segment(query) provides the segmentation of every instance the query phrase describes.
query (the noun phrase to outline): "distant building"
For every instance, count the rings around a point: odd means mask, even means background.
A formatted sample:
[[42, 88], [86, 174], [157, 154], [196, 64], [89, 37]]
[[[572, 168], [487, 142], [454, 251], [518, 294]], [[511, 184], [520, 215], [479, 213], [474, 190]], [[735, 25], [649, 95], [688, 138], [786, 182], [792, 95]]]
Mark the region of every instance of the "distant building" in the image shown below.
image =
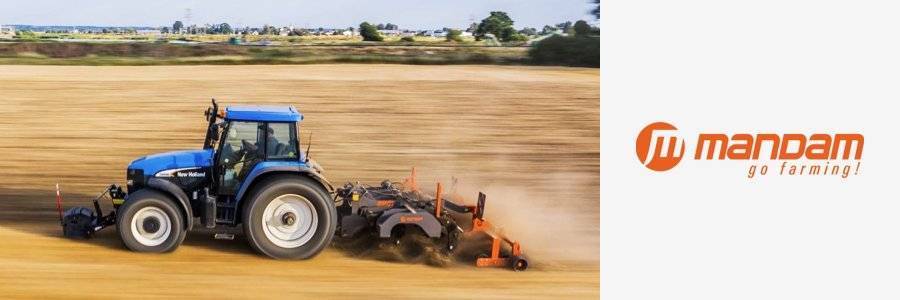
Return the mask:
[[140, 30], [136, 30], [136, 33], [140, 35], [158, 35], [162, 34], [161, 30], [157, 29], [138, 29]]
[[10, 37], [15, 35], [15, 27], [11, 26], [4, 25], [0, 25], [0, 37]]
[[437, 37], [446, 37], [447, 34], [448, 33], [442, 30], [428, 30], [423, 33], [424, 36]]
[[402, 32], [399, 30], [389, 30], [385, 29], [383, 30], [378, 30], [379, 33], [386, 36], [397, 36], [401, 35]]

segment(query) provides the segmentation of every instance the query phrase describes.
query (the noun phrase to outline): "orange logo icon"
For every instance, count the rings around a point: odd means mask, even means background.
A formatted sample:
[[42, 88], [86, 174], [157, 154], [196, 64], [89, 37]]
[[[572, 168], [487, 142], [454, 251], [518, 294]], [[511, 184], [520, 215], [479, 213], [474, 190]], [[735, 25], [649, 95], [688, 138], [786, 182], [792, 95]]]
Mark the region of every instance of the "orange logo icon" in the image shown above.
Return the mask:
[[636, 143], [636, 152], [639, 159], [643, 165], [652, 170], [657, 171], [665, 171], [671, 169], [680, 162], [685, 150], [684, 140], [675, 135], [677, 128], [670, 124], [663, 122], [657, 122], [649, 125], [642, 129], [637, 138]]

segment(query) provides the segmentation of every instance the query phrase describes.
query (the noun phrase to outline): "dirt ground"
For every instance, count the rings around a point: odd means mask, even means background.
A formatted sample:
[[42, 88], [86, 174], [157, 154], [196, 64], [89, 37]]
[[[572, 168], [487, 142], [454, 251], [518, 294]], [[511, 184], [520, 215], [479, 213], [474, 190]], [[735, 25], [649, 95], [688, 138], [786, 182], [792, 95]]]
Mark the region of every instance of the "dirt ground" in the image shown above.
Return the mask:
[[[0, 66], [0, 297], [139, 297], [308, 298], [599, 298], [599, 73], [598, 69], [482, 66], [339, 65], [307, 65], [303, 66], [210, 66], [106, 67]], [[204, 132], [203, 112], [212, 96], [222, 103], [295, 104], [304, 115], [301, 132], [304, 145], [312, 132], [311, 156], [322, 165], [333, 184], [357, 180], [376, 183], [385, 178], [399, 180], [417, 165], [420, 185], [458, 177], [465, 196], [481, 190], [488, 194], [486, 216], [512, 237], [520, 240], [534, 267], [525, 272], [476, 268], [462, 262], [443, 267], [384, 261], [331, 249], [307, 261], [276, 261], [256, 255], [240, 235], [234, 240], [214, 240], [211, 232], [192, 232], [176, 252], [159, 255], [133, 253], [125, 249], [112, 226], [88, 241], [62, 239], [55, 215], [53, 185], [60, 182], [67, 205], [83, 205], [110, 183], [123, 184], [126, 165], [139, 156], [163, 151], [200, 148]]]

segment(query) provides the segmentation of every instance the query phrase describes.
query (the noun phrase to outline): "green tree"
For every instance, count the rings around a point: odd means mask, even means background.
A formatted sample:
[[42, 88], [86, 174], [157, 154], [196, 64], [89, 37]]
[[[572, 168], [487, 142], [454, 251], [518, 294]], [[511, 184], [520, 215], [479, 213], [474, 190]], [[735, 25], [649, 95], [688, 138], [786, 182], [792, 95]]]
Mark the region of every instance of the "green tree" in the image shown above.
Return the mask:
[[414, 37], [410, 36], [403, 36], [405, 37], [401, 37], [400, 41], [403, 42], [415, 42], [415, 41]]
[[579, 20], [573, 25], [574, 35], [577, 36], [586, 36], [590, 35], [591, 29], [590, 25], [585, 21], [583, 20]]
[[523, 35], [530, 36], [537, 35], [538, 31], [534, 28], [526, 27], [519, 31], [519, 33]]
[[527, 41], [528, 37], [525, 35], [521, 34], [513, 28], [509, 27], [502, 32], [501, 40], [505, 42], [518, 41]]
[[570, 66], [593, 67], [599, 67], [600, 57], [600, 42], [599, 37], [593, 36], [578, 37], [568, 36], [554, 35], [535, 43], [534, 43], [528, 53], [533, 63], [541, 65], [557, 65]]
[[300, 28], [296, 28], [289, 32], [289, 36], [305, 36], [309, 34], [307, 30], [305, 29]]
[[492, 11], [489, 16], [481, 21], [474, 34], [477, 40], [481, 40], [487, 34], [492, 34], [499, 39], [503, 41], [509, 40], [511, 33], [515, 33], [515, 30], [512, 26], [514, 22], [508, 15], [507, 13], [500, 11]]
[[222, 34], [227, 34], [229, 35], [234, 33], [234, 31], [228, 23], [221, 23], [219, 27], [219, 32]]
[[448, 29], [446, 37], [446, 41], [451, 42], [462, 42], [463, 40], [462, 35], [461, 37], [462, 31], [455, 29]]
[[359, 34], [363, 37], [363, 41], [379, 41], [377, 42], [383, 41], [383, 38], [378, 31], [376, 27], [367, 22], [364, 22], [360, 24]]
[[267, 24], [263, 26], [262, 32], [258, 33], [261, 35], [273, 35], [278, 34], [278, 29], [273, 26]]
[[474, 22], [469, 25], [469, 26], [466, 30], [466, 32], [470, 32], [474, 33], [476, 31], [478, 27], [478, 23], [474, 23]]
[[545, 25], [542, 30], [540, 34], [544, 35], [550, 34], [559, 29], [554, 26], [548, 25]]
[[572, 27], [572, 22], [570, 21], [565, 21], [567, 22], [557, 24], [556, 27], [561, 30], [562, 30], [563, 33], [567, 34], [571, 33], [570, 31]]
[[33, 40], [37, 39], [37, 35], [33, 32], [29, 30], [24, 30], [26, 31], [16, 31], [15, 34], [14, 38], [24, 40]]
[[172, 29], [173, 27], [173, 33], [180, 33], [181, 31], [184, 27], [183, 23], [181, 21], [177, 21], [173, 24]]

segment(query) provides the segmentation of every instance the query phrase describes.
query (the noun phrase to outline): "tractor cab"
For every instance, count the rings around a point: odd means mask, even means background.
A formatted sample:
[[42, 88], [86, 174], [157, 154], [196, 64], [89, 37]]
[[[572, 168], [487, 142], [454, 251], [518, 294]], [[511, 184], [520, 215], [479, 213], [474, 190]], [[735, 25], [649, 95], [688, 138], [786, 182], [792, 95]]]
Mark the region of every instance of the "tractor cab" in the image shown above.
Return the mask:
[[297, 124], [303, 117], [293, 106], [275, 107], [253, 106], [230, 106], [225, 109], [223, 121], [213, 124], [210, 132], [218, 131], [218, 137], [214, 140], [208, 139], [203, 148], [215, 150], [213, 157], [212, 180], [215, 194], [219, 197], [234, 197], [251, 172], [261, 163], [267, 162], [278, 165], [299, 165], [305, 162], [300, 151], [297, 130]]

